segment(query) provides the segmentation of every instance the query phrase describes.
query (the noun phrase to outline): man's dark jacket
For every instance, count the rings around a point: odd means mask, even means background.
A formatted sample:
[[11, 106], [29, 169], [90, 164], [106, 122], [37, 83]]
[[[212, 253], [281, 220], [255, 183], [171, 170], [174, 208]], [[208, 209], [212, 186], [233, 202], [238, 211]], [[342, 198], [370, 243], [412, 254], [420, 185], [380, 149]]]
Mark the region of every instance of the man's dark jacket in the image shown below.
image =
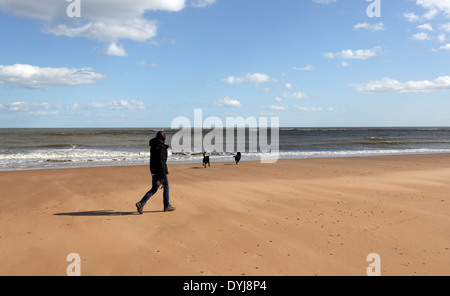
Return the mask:
[[155, 138], [149, 141], [150, 148], [150, 167], [151, 173], [155, 175], [159, 175], [168, 174], [168, 169], [166, 164], [168, 155], [167, 150], [169, 146], [164, 144], [160, 139], [156, 138]]

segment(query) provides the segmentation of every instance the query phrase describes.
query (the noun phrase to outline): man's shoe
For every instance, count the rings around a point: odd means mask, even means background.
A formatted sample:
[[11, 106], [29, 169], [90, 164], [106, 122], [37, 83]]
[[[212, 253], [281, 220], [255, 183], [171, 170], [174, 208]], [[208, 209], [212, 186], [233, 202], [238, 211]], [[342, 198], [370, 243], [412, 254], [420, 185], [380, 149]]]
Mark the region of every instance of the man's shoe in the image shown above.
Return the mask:
[[140, 212], [138, 213], [142, 215], [143, 213], [143, 207], [141, 203], [142, 202], [138, 202], [137, 204], [136, 202], [137, 211]]
[[170, 205], [164, 208], [164, 212], [176, 211], [175, 210], [176, 208]]

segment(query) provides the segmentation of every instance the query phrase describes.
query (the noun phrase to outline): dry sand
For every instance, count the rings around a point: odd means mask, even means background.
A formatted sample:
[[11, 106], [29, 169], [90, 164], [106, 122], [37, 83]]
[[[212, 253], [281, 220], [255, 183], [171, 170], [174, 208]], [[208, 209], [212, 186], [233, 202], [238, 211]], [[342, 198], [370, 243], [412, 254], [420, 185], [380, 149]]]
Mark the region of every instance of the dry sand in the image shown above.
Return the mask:
[[0, 275], [66, 275], [68, 253], [77, 253], [81, 256], [81, 275], [250, 275], [366, 275], [368, 253], [378, 253], [381, 257], [381, 275], [450, 275], [450, 154], [427, 155], [291, 160], [282, 160], [274, 164], [262, 164], [258, 162], [242, 162], [237, 166], [230, 163], [214, 163], [206, 170], [199, 164], [170, 165], [171, 202], [178, 210], [170, 213], [163, 213], [162, 192], [158, 192], [145, 207], [143, 216], [136, 213], [135, 204], [149, 190], [150, 174], [147, 166], [92, 168], [33, 171], [0, 172]]

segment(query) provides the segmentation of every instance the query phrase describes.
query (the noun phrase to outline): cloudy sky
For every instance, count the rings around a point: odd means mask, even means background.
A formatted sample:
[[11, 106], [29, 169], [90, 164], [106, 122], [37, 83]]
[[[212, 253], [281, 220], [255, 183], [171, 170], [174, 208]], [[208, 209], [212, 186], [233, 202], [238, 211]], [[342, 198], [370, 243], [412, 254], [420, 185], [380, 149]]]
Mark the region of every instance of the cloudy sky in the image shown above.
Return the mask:
[[380, 0], [373, 3], [362, 0], [91, 0], [0, 0], [0, 128], [18, 127], [169, 127], [174, 117], [183, 116], [193, 119], [194, 109], [203, 109], [203, 116], [234, 117], [279, 117], [281, 126], [317, 127], [328, 126], [450, 126], [450, 0]]

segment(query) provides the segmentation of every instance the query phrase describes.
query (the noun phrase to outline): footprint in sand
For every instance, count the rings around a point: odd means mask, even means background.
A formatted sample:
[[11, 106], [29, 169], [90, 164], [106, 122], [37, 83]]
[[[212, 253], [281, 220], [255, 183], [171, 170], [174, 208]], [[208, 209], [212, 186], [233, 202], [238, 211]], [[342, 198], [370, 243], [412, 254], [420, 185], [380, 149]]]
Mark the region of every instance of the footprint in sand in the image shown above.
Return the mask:
[[189, 255], [186, 257], [186, 261], [191, 262], [191, 263], [196, 262], [195, 256], [193, 255]]

